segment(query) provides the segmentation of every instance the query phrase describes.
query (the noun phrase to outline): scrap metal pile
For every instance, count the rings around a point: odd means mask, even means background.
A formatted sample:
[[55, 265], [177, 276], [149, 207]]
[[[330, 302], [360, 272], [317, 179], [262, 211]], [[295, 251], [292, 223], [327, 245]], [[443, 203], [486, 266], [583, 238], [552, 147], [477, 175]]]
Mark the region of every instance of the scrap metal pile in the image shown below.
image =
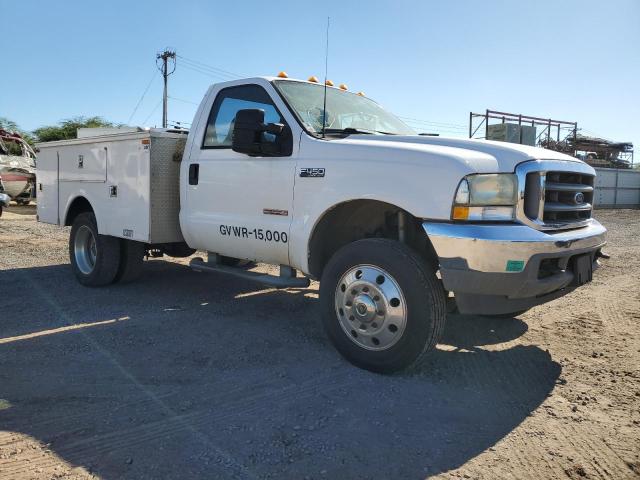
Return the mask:
[[0, 129], [0, 207], [7, 206], [9, 201], [13, 200], [20, 204], [28, 204], [35, 192], [36, 167], [35, 162], [35, 152], [20, 134]]
[[558, 141], [551, 139], [544, 139], [540, 142], [540, 146], [572, 155], [582, 159], [591, 165], [597, 167], [620, 168], [633, 168], [633, 144], [630, 142], [616, 142], [601, 138], [577, 134], [568, 136], [564, 140]]

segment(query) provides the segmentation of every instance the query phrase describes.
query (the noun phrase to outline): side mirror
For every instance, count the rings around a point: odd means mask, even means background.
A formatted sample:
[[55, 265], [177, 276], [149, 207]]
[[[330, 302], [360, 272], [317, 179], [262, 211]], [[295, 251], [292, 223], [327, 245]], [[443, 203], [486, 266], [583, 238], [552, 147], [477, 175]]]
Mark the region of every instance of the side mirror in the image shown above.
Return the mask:
[[292, 138], [290, 129], [286, 126], [282, 124], [264, 124], [264, 110], [260, 109], [246, 109], [237, 111], [232, 134], [232, 150], [252, 156], [286, 156], [291, 155], [292, 147]]

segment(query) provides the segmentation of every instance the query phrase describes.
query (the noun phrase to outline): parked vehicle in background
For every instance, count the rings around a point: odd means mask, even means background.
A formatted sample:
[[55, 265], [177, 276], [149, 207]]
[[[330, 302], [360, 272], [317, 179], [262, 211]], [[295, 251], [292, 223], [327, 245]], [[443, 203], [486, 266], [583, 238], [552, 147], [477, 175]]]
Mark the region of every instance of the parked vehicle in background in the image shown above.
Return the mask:
[[7, 195], [8, 194], [0, 193], [0, 216], [2, 216], [3, 208], [8, 207], [10, 203], [11, 198]]
[[4, 193], [19, 204], [28, 204], [35, 195], [35, 177], [36, 167], [35, 162], [36, 156], [34, 151], [24, 139], [19, 134], [0, 129], [0, 193]]
[[[310, 81], [292, 80], [282, 75], [233, 81], [210, 86], [195, 115], [190, 132], [154, 129], [39, 144], [38, 175], [38, 220], [71, 227], [69, 249], [71, 266], [80, 283], [91, 287], [132, 280], [140, 273], [144, 255], [190, 256], [197, 249], [210, 252], [208, 260], [192, 259], [193, 270], [229, 273], [276, 287], [307, 287], [311, 278], [320, 280], [320, 307], [325, 328], [337, 350], [356, 366], [383, 373], [404, 368], [435, 347], [443, 332], [447, 302], [456, 304], [461, 313], [511, 316], [561, 296], [590, 281], [605, 243], [605, 229], [591, 217], [595, 170], [580, 160], [560, 153], [517, 144], [416, 135], [408, 126], [364, 95]], [[280, 265], [280, 277], [238, 268], [240, 259]]]

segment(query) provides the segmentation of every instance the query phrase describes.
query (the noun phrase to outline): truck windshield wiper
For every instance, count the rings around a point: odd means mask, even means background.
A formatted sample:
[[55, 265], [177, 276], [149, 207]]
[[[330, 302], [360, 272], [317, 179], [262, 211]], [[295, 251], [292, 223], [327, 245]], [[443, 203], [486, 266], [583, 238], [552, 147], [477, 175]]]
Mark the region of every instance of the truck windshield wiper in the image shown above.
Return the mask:
[[392, 133], [374, 130], [364, 129], [359, 128], [347, 127], [348, 128], [341, 129], [333, 128], [329, 128], [325, 129], [325, 133], [334, 134], [344, 134], [348, 135], [355, 134], [374, 134], [395, 135]]

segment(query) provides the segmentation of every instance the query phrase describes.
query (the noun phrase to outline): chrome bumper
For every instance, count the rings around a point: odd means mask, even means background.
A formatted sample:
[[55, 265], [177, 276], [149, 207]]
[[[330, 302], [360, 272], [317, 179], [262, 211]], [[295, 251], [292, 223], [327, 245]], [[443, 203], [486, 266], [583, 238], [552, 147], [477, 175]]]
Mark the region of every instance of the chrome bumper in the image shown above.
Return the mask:
[[[550, 300], [568, 292], [572, 289], [574, 277], [570, 267], [573, 256], [590, 253], [596, 269], [597, 252], [605, 245], [606, 229], [596, 220], [590, 219], [585, 227], [573, 230], [560, 232], [548, 232], [537, 230], [525, 225], [489, 225], [424, 222], [423, 226], [439, 258], [441, 276], [446, 290], [454, 292], [460, 309], [464, 313], [501, 313], [519, 310]], [[555, 262], [556, 270], [552, 275], [540, 275], [543, 260]]]
[[566, 254], [576, 250], [600, 247], [605, 244], [606, 229], [596, 220], [591, 219], [586, 227], [574, 230], [552, 233], [536, 230], [525, 225], [489, 225], [438, 223], [424, 222], [423, 227], [432, 243], [438, 256], [451, 268], [462, 268], [485, 272], [516, 272], [521, 270], [507, 270], [507, 264], [518, 265], [513, 262], [522, 262], [525, 268], [531, 257], [537, 254]]

